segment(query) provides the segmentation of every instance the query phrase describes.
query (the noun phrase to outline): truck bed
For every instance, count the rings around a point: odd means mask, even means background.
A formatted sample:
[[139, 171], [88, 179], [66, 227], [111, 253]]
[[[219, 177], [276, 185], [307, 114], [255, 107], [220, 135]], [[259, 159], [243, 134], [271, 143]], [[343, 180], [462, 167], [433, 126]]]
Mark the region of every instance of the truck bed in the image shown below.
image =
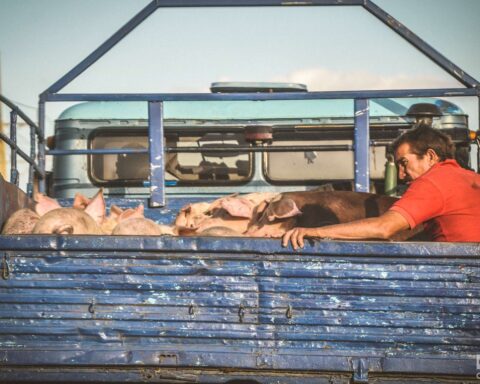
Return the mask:
[[[476, 381], [476, 359], [480, 344], [480, 244], [317, 241], [296, 252], [281, 246], [279, 240], [241, 238], [76, 236], [0, 236], [0, 382], [210, 382], [307, 383], [385, 382], [391, 383]], [[146, 215], [167, 217], [173, 209], [148, 211]], [[171, 207], [186, 202], [171, 200]]]

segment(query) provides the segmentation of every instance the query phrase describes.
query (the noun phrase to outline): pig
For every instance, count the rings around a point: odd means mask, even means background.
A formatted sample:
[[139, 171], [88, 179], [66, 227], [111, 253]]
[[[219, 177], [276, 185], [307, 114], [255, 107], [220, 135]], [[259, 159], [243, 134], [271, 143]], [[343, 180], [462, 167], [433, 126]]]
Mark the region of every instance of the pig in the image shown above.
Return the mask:
[[189, 204], [181, 209], [177, 216], [175, 220], [175, 226], [182, 228], [194, 229], [198, 227], [198, 223], [205, 219], [208, 215], [207, 213], [209, 210], [211, 203], [207, 202], [201, 202], [199, 203], [195, 203]]
[[117, 224], [112, 231], [112, 235], [140, 235], [145, 236], [176, 235], [177, 233], [174, 227], [158, 224], [151, 220], [144, 217], [144, 209], [143, 205], [139, 205], [137, 208], [133, 209], [122, 210], [114, 205], [110, 211], [114, 210], [114, 214], [118, 214], [118, 217], [116, 218]]
[[120, 215], [125, 211], [115, 205], [110, 206], [110, 214], [104, 218], [100, 226], [101, 226], [102, 232], [106, 234], [112, 234], [114, 228], [118, 225], [120, 216]]
[[[134, 210], [132, 209], [124, 210], [113, 204], [110, 208], [110, 215], [102, 217], [100, 224], [101, 229], [104, 234], [112, 234], [113, 229], [118, 225], [121, 215], [125, 212], [129, 212]], [[85, 210], [92, 200], [80, 193], [75, 194], [75, 195], [72, 207], [76, 209]], [[143, 208], [142, 210], [141, 217], [143, 217]], [[103, 191], [102, 194], [103, 197]]]
[[22, 234], [31, 234], [34, 227], [40, 218], [40, 217], [36, 212], [31, 209], [27, 208], [22, 209], [18, 210], [11, 215], [6, 222], [3, 227], [1, 234], [5, 235]]
[[112, 235], [140, 235], [145, 236], [176, 235], [174, 228], [166, 225], [157, 224], [153, 221], [149, 219], [145, 218], [130, 218], [120, 222], [113, 230]]
[[68, 235], [66, 234], [81, 235], [89, 234], [94, 235], [100, 235], [104, 234], [100, 226], [105, 219], [105, 203], [101, 189], [88, 203], [84, 210], [76, 208], [62, 208], [55, 200], [40, 194], [36, 196], [37, 201], [36, 212], [41, 216], [31, 232], [35, 234], [53, 234]]
[[33, 229], [32, 233], [37, 234], [48, 234], [71, 235], [83, 235], [87, 234], [96, 235], [102, 235], [103, 233], [100, 227], [91, 216], [84, 211], [73, 208], [61, 208], [50, 211], [40, 218]]
[[229, 227], [223, 226], [212, 226], [196, 234], [199, 236], [223, 237], [241, 237], [244, 235], [243, 234], [236, 231], [236, 230]]
[[[376, 217], [386, 212], [397, 199], [389, 196], [348, 191], [306, 191], [304, 192], [288, 192], [280, 195], [274, 199], [260, 211], [258, 218], [247, 230], [245, 235], [253, 237], [267, 237], [280, 238], [289, 230], [295, 227], [316, 227], [349, 222], [370, 217]], [[404, 240], [421, 233], [421, 229], [400, 233], [394, 240]]]
[[35, 207], [35, 211], [40, 217], [52, 210], [56, 209], [61, 208], [61, 206], [58, 202], [58, 201], [54, 199], [40, 193], [36, 193], [34, 197], [35, 203], [36, 201]]
[[[181, 209], [175, 221], [175, 225], [181, 235], [187, 236], [194, 235], [201, 235], [205, 233], [221, 233], [226, 237], [228, 232], [237, 235], [244, 233], [247, 229], [251, 221], [256, 215], [257, 207], [272, 199], [278, 195], [278, 193], [252, 193], [246, 195], [240, 196], [236, 194], [220, 198], [210, 203], [203, 202], [191, 204]], [[217, 227], [215, 231], [205, 232], [212, 227]], [[220, 231], [219, 228], [225, 228]], [[230, 231], [225, 229], [229, 227]]]

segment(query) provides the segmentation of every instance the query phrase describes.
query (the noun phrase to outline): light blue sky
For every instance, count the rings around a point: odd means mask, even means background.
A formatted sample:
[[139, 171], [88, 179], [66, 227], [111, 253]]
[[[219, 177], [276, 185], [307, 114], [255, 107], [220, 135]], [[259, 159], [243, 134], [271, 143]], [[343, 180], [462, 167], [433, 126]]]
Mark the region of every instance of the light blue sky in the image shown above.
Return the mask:
[[[293, 81], [307, 83], [310, 90], [457, 87], [458, 83], [362, 8], [343, 7], [309, 7], [174, 9], [159, 10], [108, 54], [64, 90], [68, 92], [175, 92], [179, 91], [206, 92], [211, 82], [225, 80], [264, 81]], [[144, 0], [0, 0], [0, 42], [2, 94], [26, 106], [36, 106], [38, 94], [47, 88], [92, 51], [150, 1]], [[480, 80], [480, 22], [480, 0], [373, 0], [380, 6], [472, 76]], [[474, 98], [454, 100], [471, 115], [472, 128], [478, 127], [477, 102]], [[66, 104], [48, 103], [47, 108], [49, 128]], [[36, 119], [36, 110], [26, 107], [26, 112]]]

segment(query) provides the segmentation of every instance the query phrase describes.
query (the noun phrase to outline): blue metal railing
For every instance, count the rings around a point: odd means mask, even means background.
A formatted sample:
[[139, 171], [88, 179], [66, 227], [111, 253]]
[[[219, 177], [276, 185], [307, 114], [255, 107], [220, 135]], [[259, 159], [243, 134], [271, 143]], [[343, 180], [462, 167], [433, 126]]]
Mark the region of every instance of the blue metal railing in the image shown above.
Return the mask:
[[[403, 97], [412, 97], [412, 90], [397, 90], [395, 91], [337, 92], [318, 92], [297, 94], [293, 93], [261, 94], [252, 93], [246, 94], [224, 94], [220, 95], [232, 100], [245, 100], [260, 99], [265, 100], [332, 99], [346, 99], [354, 95], [354, 108], [352, 112], [354, 119], [354, 138], [353, 145], [296, 146], [276, 147], [239, 147], [230, 149], [234, 151], [269, 152], [318, 150], [354, 151], [354, 189], [359, 192], [370, 192], [370, 177], [369, 164], [370, 146], [386, 145], [383, 143], [373, 143], [370, 139], [369, 98], [361, 98], [365, 95], [380, 96], [393, 95]], [[150, 188], [150, 207], [157, 207], [165, 205], [164, 172], [164, 154], [175, 152], [214, 152], [219, 150], [228, 151], [228, 149], [214, 148], [163, 148], [164, 126], [162, 110], [163, 102], [157, 101], [148, 101], [149, 107], [149, 145], [148, 149], [124, 148], [94, 149], [66, 150], [52, 150], [47, 152], [48, 155], [62, 156], [69, 155], [96, 155], [119, 154], [149, 154], [150, 162], [150, 180], [147, 184]], [[436, 95], [440, 92], [449, 92], [451, 96], [462, 96], [475, 93], [477, 89], [466, 89], [454, 93], [449, 90], [421, 90], [422, 95]], [[190, 95], [192, 101], [210, 99], [211, 94]], [[116, 95], [115, 100], [120, 96], [126, 96], [130, 99], [140, 100], [142, 95]], [[112, 98], [107, 95], [102, 95], [102, 100], [112, 102]], [[83, 95], [88, 97], [93, 96], [97, 100], [98, 95]], [[157, 93], [156, 97], [164, 96]]]
[[[121, 148], [97, 149], [65, 150], [50, 150], [46, 154], [55, 156], [76, 155], [135, 154], [142, 154], [149, 153], [150, 163], [150, 180], [148, 184], [150, 188], [150, 207], [156, 207], [165, 206], [164, 169], [164, 153], [169, 152], [186, 152], [190, 151], [202, 152], [226, 150], [221, 148], [164, 148], [163, 138], [164, 134], [163, 111], [163, 102], [150, 101], [148, 111], [149, 128], [148, 132], [149, 138], [149, 149]], [[371, 144], [369, 138], [369, 99], [355, 99], [354, 108], [355, 123], [354, 136], [354, 145], [309, 146], [263, 147], [246, 147], [241, 150], [256, 152], [260, 151], [264, 152], [273, 151], [277, 152], [286, 151], [325, 150], [353, 150], [355, 155], [354, 170], [355, 191], [368, 192], [370, 188], [369, 171], [369, 148]], [[238, 151], [240, 148], [232, 148], [233, 151]]]
[[[36, 147], [44, 146], [44, 137], [39, 128], [18, 106], [4, 96], [0, 95], [0, 104], [5, 104], [10, 110], [10, 132], [9, 137], [0, 131], [0, 139], [10, 147], [10, 182], [18, 186], [19, 182], [19, 174], [17, 166], [17, 156], [19, 156], [29, 164], [29, 172], [27, 186], [27, 194], [32, 197], [33, 191], [33, 187], [36, 175], [42, 181], [45, 177], [45, 171], [44, 166], [40, 166], [35, 160], [36, 156]], [[30, 131], [30, 154], [28, 155], [20, 149], [17, 143], [17, 122], [19, 116], [29, 127]]]

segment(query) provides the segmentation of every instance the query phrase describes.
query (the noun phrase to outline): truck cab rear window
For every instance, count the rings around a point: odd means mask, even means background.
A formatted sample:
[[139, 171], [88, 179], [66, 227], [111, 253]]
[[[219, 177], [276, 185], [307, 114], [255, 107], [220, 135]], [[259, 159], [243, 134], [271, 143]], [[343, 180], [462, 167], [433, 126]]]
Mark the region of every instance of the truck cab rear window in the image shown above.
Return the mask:
[[[246, 145], [242, 135], [234, 133], [213, 133], [185, 134], [175, 133], [166, 135], [165, 146], [169, 148], [198, 148], [198, 151], [190, 152], [167, 153], [165, 157], [165, 180], [171, 184], [186, 185], [212, 185], [244, 183], [251, 179], [253, 172], [253, 159], [248, 153], [232, 152], [235, 147]], [[149, 178], [149, 159], [148, 154], [109, 154], [107, 155], [90, 155], [89, 160], [89, 175], [92, 182], [98, 185], [140, 185]], [[109, 129], [105, 130], [98, 129], [91, 134], [89, 140], [89, 148], [94, 149], [125, 148], [148, 148], [146, 131], [138, 132], [115, 132]], [[218, 147], [218, 151], [200, 152], [201, 147], [210, 149]]]
[[[308, 151], [300, 152], [296, 151], [288, 152], [270, 152], [266, 154], [265, 174], [268, 180], [274, 184], [278, 184], [296, 182], [301, 183], [305, 181], [314, 181], [354, 180], [354, 162], [353, 151], [339, 151], [326, 149], [321, 151]], [[372, 146], [370, 149], [370, 177], [373, 179], [382, 179], [384, 176], [386, 149], [385, 147], [376, 147]], [[272, 143], [272, 146], [316, 146], [353, 145], [352, 140], [317, 140], [311, 141], [293, 140], [284, 142], [278, 141]]]

